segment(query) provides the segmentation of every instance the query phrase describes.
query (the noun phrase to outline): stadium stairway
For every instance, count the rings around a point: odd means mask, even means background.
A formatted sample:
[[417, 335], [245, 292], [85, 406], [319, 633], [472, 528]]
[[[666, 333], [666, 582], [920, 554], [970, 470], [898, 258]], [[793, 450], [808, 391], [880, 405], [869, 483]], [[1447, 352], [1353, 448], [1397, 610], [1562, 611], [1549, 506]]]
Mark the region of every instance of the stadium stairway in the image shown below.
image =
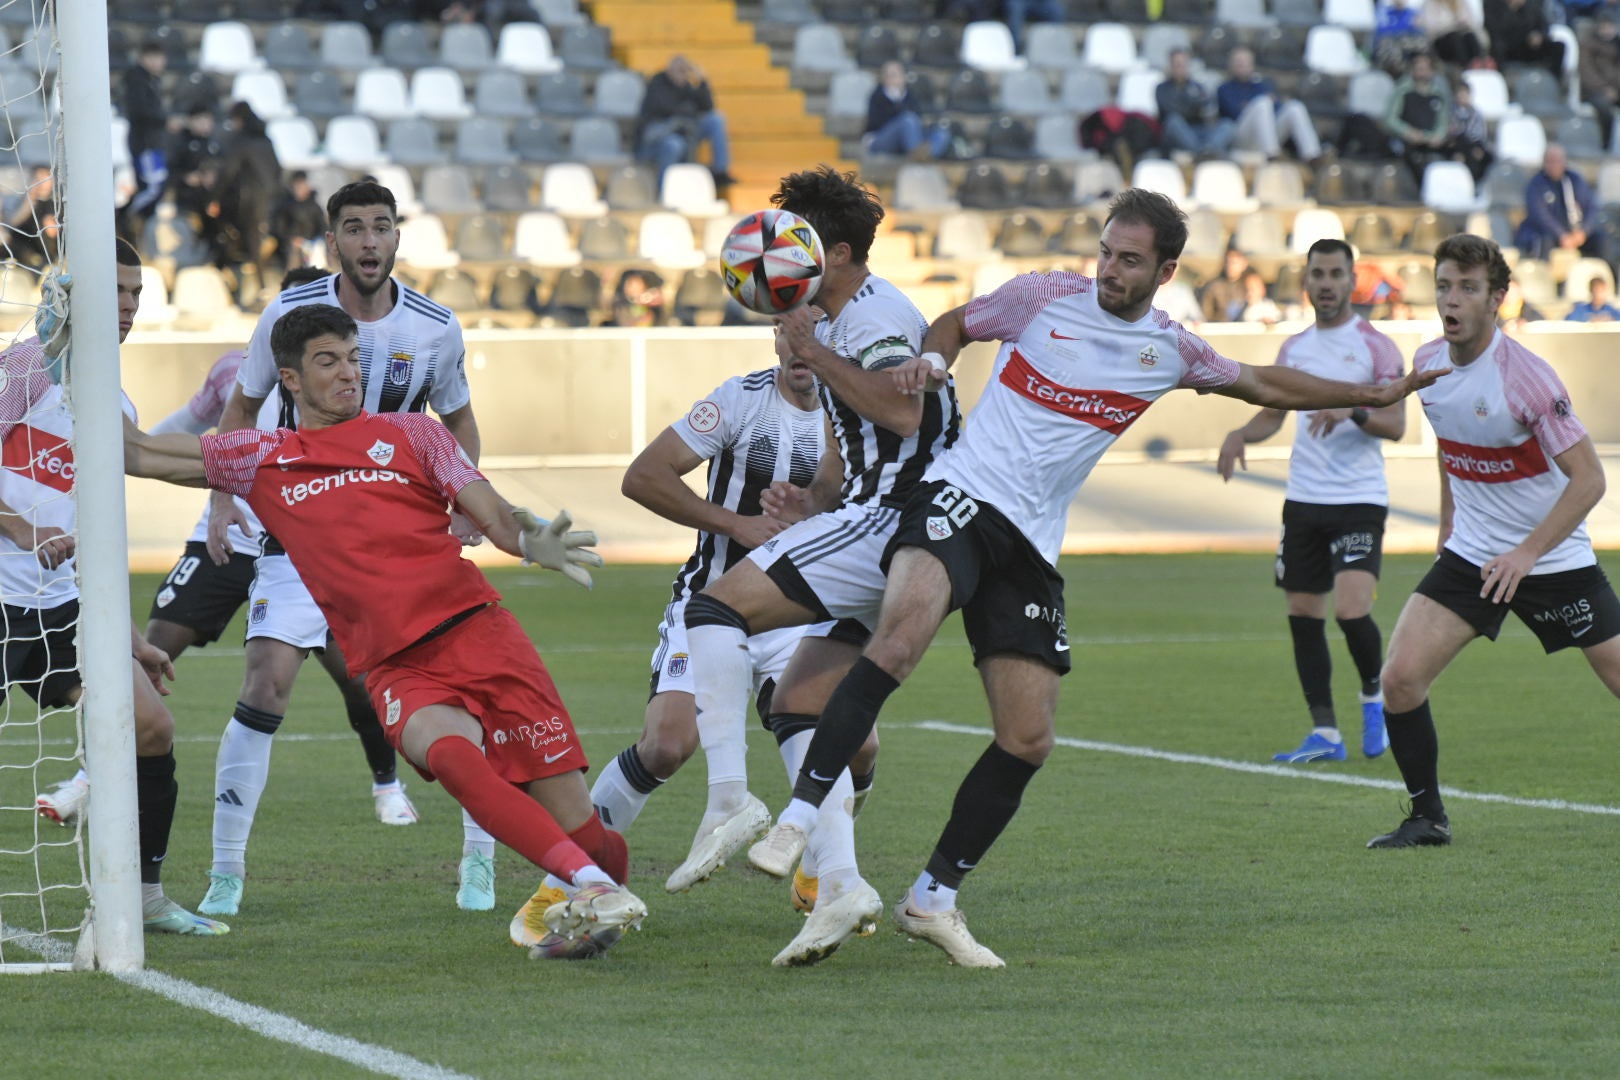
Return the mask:
[[731, 170], [740, 183], [728, 194], [734, 207], [764, 207], [782, 174], [823, 161], [849, 168], [839, 157], [839, 143], [825, 133], [821, 120], [808, 114], [805, 93], [790, 86], [788, 70], [773, 65], [769, 47], [756, 41], [754, 23], [740, 16], [733, 0], [592, 0], [586, 4], [593, 21], [609, 28], [616, 58], [625, 66], [649, 77], [666, 66], [672, 55], [684, 55], [699, 67], [712, 84], [717, 108], [728, 120], [733, 162]]

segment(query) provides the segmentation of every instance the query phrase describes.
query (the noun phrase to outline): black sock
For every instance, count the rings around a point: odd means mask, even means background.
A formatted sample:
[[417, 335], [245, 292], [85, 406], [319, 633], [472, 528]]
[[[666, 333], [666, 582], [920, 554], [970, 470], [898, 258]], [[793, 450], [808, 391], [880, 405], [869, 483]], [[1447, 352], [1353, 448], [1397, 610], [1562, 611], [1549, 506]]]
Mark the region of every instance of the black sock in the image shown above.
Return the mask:
[[1293, 643], [1296, 668], [1313, 724], [1319, 727], [1336, 727], [1331, 690], [1331, 659], [1325, 631], [1325, 619], [1289, 615], [1289, 624]]
[[974, 868], [1004, 830], [1018, 809], [1023, 792], [1039, 768], [992, 743], [966, 775], [955, 797], [952, 811], [925, 871], [948, 888], [957, 889], [968, 871]]
[[793, 796], [819, 807], [837, 778], [870, 735], [878, 714], [887, 698], [898, 688], [899, 682], [863, 655], [855, 662], [834, 691], [824, 708], [793, 791]]
[[652, 774], [640, 757], [637, 745], [632, 744], [618, 755], [617, 760], [621, 770], [630, 786], [640, 794], [649, 794], [663, 784], [667, 778], [660, 778]]
[[1343, 633], [1361, 682], [1361, 694], [1370, 697], [1380, 693], [1380, 679], [1382, 663], [1382, 643], [1381, 632], [1370, 614], [1354, 619], [1337, 619], [1338, 625]]
[[233, 712], [233, 719], [251, 730], [268, 735], [274, 735], [284, 720], [284, 715], [270, 713], [245, 704], [239, 700], [235, 705]]
[[1445, 820], [1445, 814], [1437, 776], [1438, 740], [1428, 700], [1426, 698], [1417, 708], [1401, 713], [1386, 712], [1386, 722], [1391, 750], [1411, 799], [1413, 813], [1434, 821]]
[[807, 731], [814, 731], [819, 721], [819, 716], [812, 714], [786, 713], [770, 713], [765, 720], [765, 727], [774, 735], [779, 747], [797, 734]]
[[869, 791], [874, 782], [876, 769], [875, 764], [872, 768], [863, 773], [858, 774], [852, 773], [853, 788], [856, 794]]
[[359, 736], [375, 783], [380, 785], [394, 782], [397, 778], [397, 763], [395, 750], [387, 741], [382, 727], [374, 710], [368, 701], [354, 701], [346, 699], [347, 716], [351, 727]]
[[177, 801], [176, 764], [172, 750], [160, 755], [136, 757], [136, 767], [140, 876], [143, 884], [155, 885], [160, 882], [162, 863], [166, 855]]

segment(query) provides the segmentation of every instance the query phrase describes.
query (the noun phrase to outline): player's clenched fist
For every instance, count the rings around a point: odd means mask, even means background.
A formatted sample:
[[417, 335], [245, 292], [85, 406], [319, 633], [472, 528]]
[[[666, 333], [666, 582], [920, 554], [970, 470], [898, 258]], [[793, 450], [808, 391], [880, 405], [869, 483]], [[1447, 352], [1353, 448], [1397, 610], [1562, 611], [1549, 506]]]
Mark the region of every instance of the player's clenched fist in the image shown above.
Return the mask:
[[519, 545], [525, 562], [558, 571], [588, 589], [592, 586], [591, 573], [585, 568], [603, 566], [602, 557], [590, 548], [598, 541], [594, 531], [569, 531], [572, 521], [567, 511], [560, 509], [555, 519], [549, 521], [537, 517], [525, 507], [515, 507], [512, 514], [519, 528]]

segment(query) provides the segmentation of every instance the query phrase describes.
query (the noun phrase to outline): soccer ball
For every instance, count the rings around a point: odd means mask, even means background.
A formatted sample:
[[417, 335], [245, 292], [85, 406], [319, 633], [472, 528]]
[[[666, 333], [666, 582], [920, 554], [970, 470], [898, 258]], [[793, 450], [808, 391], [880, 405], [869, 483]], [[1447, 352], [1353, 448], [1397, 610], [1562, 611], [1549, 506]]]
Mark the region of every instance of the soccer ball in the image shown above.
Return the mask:
[[736, 224], [723, 242], [721, 261], [722, 279], [731, 296], [745, 307], [763, 315], [779, 315], [811, 301], [822, 282], [825, 261], [821, 240], [811, 225], [801, 217], [787, 210], [771, 209], [751, 213]]

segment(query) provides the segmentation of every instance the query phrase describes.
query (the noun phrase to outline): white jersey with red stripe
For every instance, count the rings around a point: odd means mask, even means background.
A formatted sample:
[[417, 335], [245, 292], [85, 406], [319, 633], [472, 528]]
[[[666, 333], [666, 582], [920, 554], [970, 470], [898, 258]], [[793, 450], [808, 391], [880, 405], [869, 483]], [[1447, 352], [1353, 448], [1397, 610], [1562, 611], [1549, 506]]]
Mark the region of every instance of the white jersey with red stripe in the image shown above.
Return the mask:
[[[1455, 369], [1419, 394], [1425, 414], [1438, 439], [1441, 467], [1448, 479], [1454, 507], [1451, 533], [1444, 546], [1459, 556], [1479, 566], [1517, 547], [1547, 516], [1569, 481], [1553, 460], [1586, 437], [1587, 431], [1574, 413], [1566, 390], [1550, 364], [1498, 331], [1481, 356], [1465, 366], [1454, 366], [1444, 339], [1425, 343], [1414, 356], [1415, 371], [1451, 366]], [[1537, 561], [1531, 573], [1546, 574], [1593, 565], [1596, 561], [1584, 523]]]
[[[29, 338], [0, 353], [0, 478], [0, 500], [36, 529], [52, 528], [71, 533], [76, 529], [76, 504], [72, 495], [75, 473], [72, 439], [75, 421], [60, 384], [51, 381], [42, 371], [46, 360], [37, 338]], [[0, 535], [0, 602], [10, 606], [46, 610], [79, 597], [74, 560], [70, 559], [52, 570], [41, 566], [32, 545], [24, 547]], [[134, 422], [137, 414], [126, 394], [122, 398], [124, 413]]]
[[[1371, 504], [1388, 506], [1388, 493], [1381, 442], [1351, 422], [1338, 423], [1327, 435], [1312, 435], [1309, 430], [1311, 412], [1298, 412], [1285, 498], [1290, 500], [1323, 505]], [[1315, 325], [1287, 339], [1278, 355], [1277, 364], [1326, 379], [1377, 386], [1402, 378], [1405, 366], [1397, 345], [1359, 316], [1353, 315], [1346, 323], [1325, 330]]]
[[[202, 385], [181, 411], [153, 428], [153, 434], [181, 431], [200, 435], [217, 427], [236, 382], [238, 372], [246, 356], [245, 350], [233, 350], [220, 356], [212, 366]], [[233, 553], [254, 556], [260, 552], [262, 530], [256, 517], [245, 501], [238, 497], [234, 502], [247, 521], [246, 528], [233, 524], [228, 531], [228, 542]], [[256, 427], [277, 428], [282, 405], [278, 394], [271, 394], [260, 408]], [[210, 516], [209, 506], [205, 505], [201, 516], [187, 543], [206, 543]]]
[[1069, 505], [1096, 462], [1157, 398], [1176, 388], [1213, 389], [1233, 384], [1242, 369], [1156, 308], [1132, 324], [1100, 308], [1093, 279], [1070, 272], [1025, 274], [968, 304], [963, 319], [972, 340], [1002, 340], [987, 387], [964, 427], [962, 437], [935, 460], [924, 479], [949, 481], [976, 498], [991, 503], [1016, 524], [1049, 562], [1057, 562]]

